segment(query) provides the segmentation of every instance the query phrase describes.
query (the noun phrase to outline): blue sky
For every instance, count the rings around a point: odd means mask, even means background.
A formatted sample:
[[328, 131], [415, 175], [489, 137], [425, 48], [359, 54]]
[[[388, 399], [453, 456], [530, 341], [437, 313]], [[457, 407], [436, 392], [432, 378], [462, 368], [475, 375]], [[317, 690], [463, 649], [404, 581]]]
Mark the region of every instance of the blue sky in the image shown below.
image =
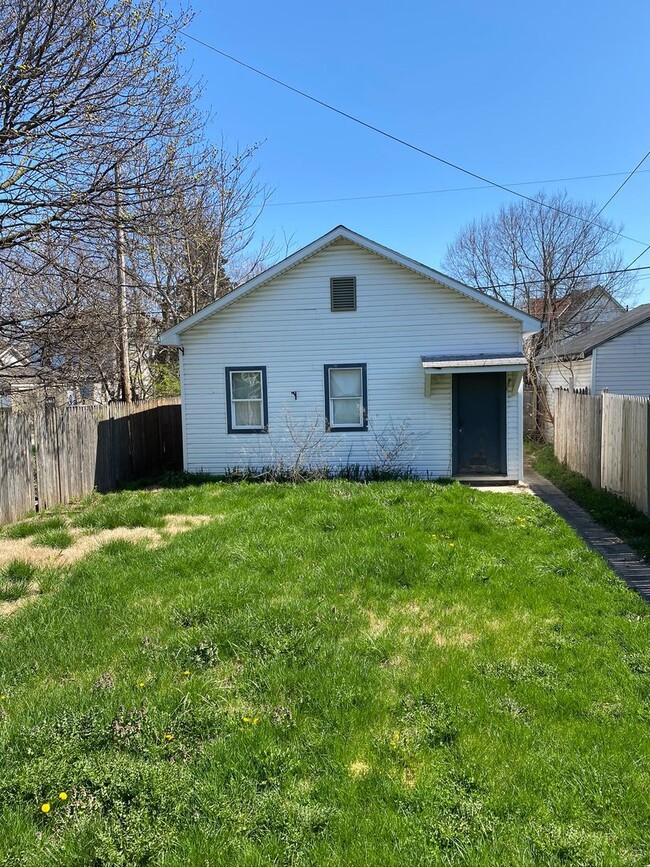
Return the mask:
[[[347, 112], [503, 184], [630, 171], [650, 147], [650, 116], [645, 101], [648, 79], [650, 5], [634, 0], [600, 3], [571, 0], [544, 2], [375, 2], [281, 3], [211, 4], [204, 0], [188, 30], [199, 38]], [[475, 180], [360, 127], [240, 67], [189, 40], [184, 55], [205, 82], [204, 101], [216, 113], [211, 130], [216, 138], [223, 132], [231, 148], [263, 140], [258, 156], [260, 179], [275, 190], [257, 228], [260, 236], [290, 239], [293, 251], [340, 223], [436, 268], [450, 242], [466, 222], [494, 211], [514, 198], [498, 189], [458, 190], [478, 186]], [[604, 212], [629, 235], [650, 245], [650, 158]], [[516, 187], [531, 196], [541, 189], [566, 188], [573, 197], [604, 203], [624, 176]], [[625, 240], [620, 244], [627, 263], [644, 247]], [[639, 302], [650, 301], [649, 278], [639, 282]], [[387, 197], [309, 204], [285, 203], [373, 196]], [[650, 265], [650, 252], [636, 264]], [[436, 190], [449, 192], [392, 196]]]

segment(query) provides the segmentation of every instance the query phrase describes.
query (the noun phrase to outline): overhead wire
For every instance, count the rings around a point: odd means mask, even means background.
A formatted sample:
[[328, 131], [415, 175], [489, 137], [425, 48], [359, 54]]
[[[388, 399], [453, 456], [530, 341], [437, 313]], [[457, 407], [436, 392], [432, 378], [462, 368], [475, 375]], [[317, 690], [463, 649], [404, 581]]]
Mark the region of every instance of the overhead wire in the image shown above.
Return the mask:
[[[301, 200], [281, 202], [267, 202], [266, 207], [277, 207], [334, 203], [341, 202], [371, 200], [389, 198], [395, 198], [481, 190], [492, 189], [491, 184], [484, 185], [403, 192], [378, 194], [321, 199]], [[611, 172], [605, 173], [518, 182], [512, 182], [507, 185], [511, 187], [555, 183], [616, 177], [624, 175], [631, 176], [626, 172]], [[646, 169], [639, 172], [650, 173], [650, 169]]]
[[600, 209], [594, 217], [593, 219], [594, 223], [598, 218], [618, 194], [634, 175], [639, 171], [641, 166], [650, 155], [650, 151], [648, 151], [636, 165], [627, 175], [625, 178]]
[[[493, 180], [404, 139], [314, 96], [303, 90], [288, 83], [193, 35], [179, 28], [178, 33], [226, 59], [304, 98], [381, 136], [464, 174], [474, 178], [489, 186], [499, 189], [509, 194], [587, 224], [594, 222], [565, 210], [517, 191], [511, 187]], [[646, 243], [630, 237], [610, 227], [599, 225], [600, 228], [615, 235], [640, 244]]]

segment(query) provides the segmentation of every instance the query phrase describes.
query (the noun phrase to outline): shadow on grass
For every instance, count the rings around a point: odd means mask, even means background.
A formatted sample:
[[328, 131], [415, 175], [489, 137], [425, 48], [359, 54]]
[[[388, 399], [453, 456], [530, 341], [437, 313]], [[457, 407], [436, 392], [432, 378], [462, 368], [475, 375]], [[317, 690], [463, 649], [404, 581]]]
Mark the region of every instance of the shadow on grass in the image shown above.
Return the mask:
[[221, 475], [180, 471], [162, 473], [121, 485], [117, 490], [130, 491], [147, 490], [152, 488], [179, 489], [213, 483], [235, 484], [245, 482], [252, 484], [278, 483], [283, 484], [301, 484], [307, 482], [341, 480], [361, 484], [384, 481], [415, 482], [428, 482], [443, 486], [455, 484], [455, 480], [449, 477], [418, 476], [409, 468], [402, 471], [392, 471], [370, 466], [355, 465], [338, 471], [320, 470], [307, 470], [297, 473], [264, 467], [259, 469], [246, 468], [233, 470]]

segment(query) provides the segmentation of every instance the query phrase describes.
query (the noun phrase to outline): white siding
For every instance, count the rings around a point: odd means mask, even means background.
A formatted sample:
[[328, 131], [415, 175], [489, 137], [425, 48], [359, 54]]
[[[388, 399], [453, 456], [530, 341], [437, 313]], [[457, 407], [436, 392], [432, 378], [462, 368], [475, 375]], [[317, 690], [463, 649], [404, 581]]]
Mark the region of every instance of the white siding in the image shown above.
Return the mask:
[[[370, 431], [327, 434], [323, 458], [331, 464], [374, 463], [374, 432], [407, 420], [412, 433], [410, 453], [404, 458], [420, 475], [447, 476], [452, 473], [452, 376], [433, 375], [431, 396], [427, 396], [420, 357], [427, 354], [518, 353], [521, 349], [521, 323], [350, 243], [337, 242], [183, 334], [184, 355], [181, 374], [184, 406], [185, 460], [187, 470], [221, 473], [229, 467], [248, 465], [261, 466], [288, 449], [286, 413], [290, 414], [292, 426], [300, 429], [318, 417], [322, 426], [324, 413], [324, 364], [367, 363]], [[224, 367], [266, 365], [268, 386], [269, 434], [227, 434]], [[515, 479], [522, 476], [522, 412], [520, 392], [507, 397], [507, 474]], [[329, 277], [353, 275], [357, 277], [357, 312], [330, 313]]]
[[545, 364], [541, 368], [540, 374], [543, 381], [547, 405], [546, 408], [548, 417], [545, 423], [543, 432], [546, 440], [550, 442], [553, 438], [553, 421], [555, 409], [554, 388], [569, 388], [580, 389], [587, 388], [592, 392], [592, 357], [571, 361], [557, 361]]
[[596, 348], [593, 353], [594, 363], [594, 393], [599, 393], [605, 388], [612, 393], [645, 396], [650, 395], [650, 321], [647, 321]]

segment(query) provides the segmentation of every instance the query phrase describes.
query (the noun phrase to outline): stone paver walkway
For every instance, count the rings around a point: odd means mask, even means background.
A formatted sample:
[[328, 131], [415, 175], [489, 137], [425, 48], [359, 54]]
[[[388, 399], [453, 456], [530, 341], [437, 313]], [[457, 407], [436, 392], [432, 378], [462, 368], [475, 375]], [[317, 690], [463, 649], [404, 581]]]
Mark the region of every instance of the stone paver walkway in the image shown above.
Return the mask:
[[525, 480], [533, 493], [558, 513], [585, 541], [590, 547], [603, 557], [617, 575], [648, 602], [650, 602], [650, 565], [611, 531], [607, 530], [594, 521], [589, 514], [549, 481], [528, 466], [525, 470]]

